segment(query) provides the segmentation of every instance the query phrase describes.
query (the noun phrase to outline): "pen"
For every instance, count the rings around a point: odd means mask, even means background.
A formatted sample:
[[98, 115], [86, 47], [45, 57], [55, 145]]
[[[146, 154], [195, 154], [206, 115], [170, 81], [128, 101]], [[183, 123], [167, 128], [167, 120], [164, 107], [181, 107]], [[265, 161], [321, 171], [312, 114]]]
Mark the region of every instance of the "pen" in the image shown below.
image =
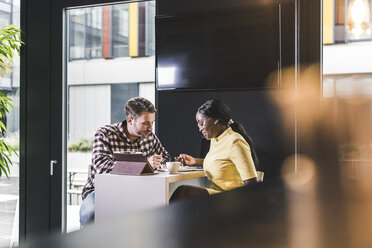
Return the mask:
[[[181, 161], [180, 161], [182, 166], [185, 166], [185, 162], [183, 157], [181, 157]], [[177, 157], [174, 157], [174, 160], [177, 161]]]

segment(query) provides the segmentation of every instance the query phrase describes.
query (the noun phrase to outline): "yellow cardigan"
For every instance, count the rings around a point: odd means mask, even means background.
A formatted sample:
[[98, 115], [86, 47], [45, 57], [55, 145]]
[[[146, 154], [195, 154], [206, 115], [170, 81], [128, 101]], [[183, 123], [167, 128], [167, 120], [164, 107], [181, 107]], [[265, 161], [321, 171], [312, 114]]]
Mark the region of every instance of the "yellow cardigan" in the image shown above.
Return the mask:
[[249, 145], [241, 135], [233, 130], [229, 127], [218, 137], [211, 139], [210, 149], [204, 160], [203, 167], [208, 178], [212, 183], [211, 188], [207, 188], [208, 192], [211, 194], [217, 193], [239, 187], [244, 185], [243, 181], [252, 178], [257, 177], [255, 166], [251, 155], [251, 151]]

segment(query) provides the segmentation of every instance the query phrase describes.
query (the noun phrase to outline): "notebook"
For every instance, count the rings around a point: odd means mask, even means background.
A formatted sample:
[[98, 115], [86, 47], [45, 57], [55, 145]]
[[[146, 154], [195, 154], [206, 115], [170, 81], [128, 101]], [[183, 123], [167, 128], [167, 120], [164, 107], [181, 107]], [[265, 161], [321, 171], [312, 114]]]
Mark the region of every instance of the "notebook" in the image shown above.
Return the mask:
[[137, 175], [150, 175], [155, 174], [154, 170], [148, 161], [147, 158], [142, 155], [142, 153], [136, 153], [118, 152], [114, 152], [113, 156], [115, 161], [114, 166], [111, 172], [109, 173], [114, 174]]
[[185, 166], [181, 166], [178, 171], [180, 172], [184, 172], [195, 171], [198, 169], [195, 167]]

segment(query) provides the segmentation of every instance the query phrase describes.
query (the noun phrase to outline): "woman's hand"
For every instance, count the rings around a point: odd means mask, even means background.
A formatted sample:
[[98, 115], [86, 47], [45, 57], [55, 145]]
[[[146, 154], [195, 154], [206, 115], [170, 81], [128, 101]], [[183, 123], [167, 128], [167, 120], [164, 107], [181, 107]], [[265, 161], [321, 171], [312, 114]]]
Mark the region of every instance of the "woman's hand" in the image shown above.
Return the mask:
[[203, 166], [204, 159], [196, 158], [193, 157], [187, 154], [180, 154], [179, 156], [174, 159], [179, 162], [180, 162], [184, 165], [192, 165]]
[[189, 155], [185, 154], [180, 154], [177, 158], [176, 156], [176, 161], [180, 162], [184, 165], [196, 165], [196, 159], [193, 157]]

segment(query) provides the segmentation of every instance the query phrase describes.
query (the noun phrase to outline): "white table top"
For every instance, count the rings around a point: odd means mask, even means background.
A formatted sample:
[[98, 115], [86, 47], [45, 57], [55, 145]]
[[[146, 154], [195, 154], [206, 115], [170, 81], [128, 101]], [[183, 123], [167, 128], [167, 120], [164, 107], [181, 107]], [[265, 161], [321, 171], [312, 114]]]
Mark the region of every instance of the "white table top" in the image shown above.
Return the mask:
[[197, 178], [204, 177], [206, 176], [203, 170], [197, 170], [195, 171], [183, 172], [179, 172], [176, 174], [170, 174], [167, 172], [160, 172], [156, 174], [152, 175], [139, 175], [141, 176], [133, 175], [128, 175], [108, 174], [99, 174], [96, 176], [101, 176], [120, 177], [134, 177], [153, 178], [165, 178], [165, 180], [169, 183], [175, 182], [192, 179]]

